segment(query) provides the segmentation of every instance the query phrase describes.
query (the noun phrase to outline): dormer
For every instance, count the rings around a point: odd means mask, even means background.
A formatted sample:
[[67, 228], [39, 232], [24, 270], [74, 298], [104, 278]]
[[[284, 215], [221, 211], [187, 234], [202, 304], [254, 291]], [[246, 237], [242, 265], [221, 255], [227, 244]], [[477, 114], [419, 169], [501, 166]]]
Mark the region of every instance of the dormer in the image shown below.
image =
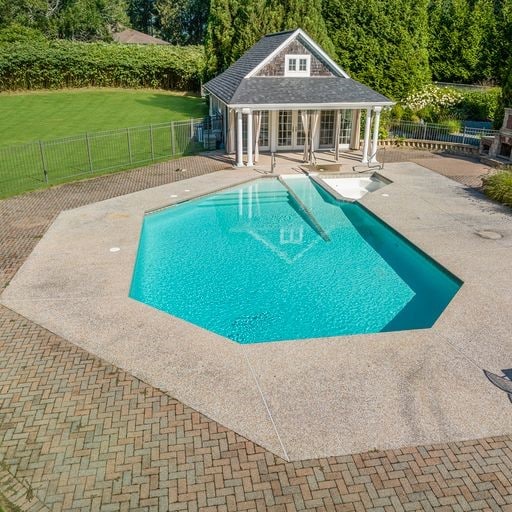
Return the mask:
[[303, 54], [304, 55], [296, 54], [286, 54], [285, 57], [285, 61], [284, 76], [289, 77], [310, 77], [311, 59], [311, 55]]

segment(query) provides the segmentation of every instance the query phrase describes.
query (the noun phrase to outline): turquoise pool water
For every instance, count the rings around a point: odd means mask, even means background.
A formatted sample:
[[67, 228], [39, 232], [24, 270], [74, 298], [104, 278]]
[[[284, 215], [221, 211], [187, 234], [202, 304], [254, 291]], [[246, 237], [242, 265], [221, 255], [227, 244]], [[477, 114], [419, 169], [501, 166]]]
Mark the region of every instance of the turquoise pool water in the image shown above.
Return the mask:
[[149, 214], [145, 217], [130, 292], [130, 297], [240, 343], [251, 343], [426, 328], [431, 327], [461, 286], [458, 280], [357, 203], [340, 203], [305, 176], [284, 178], [286, 186], [277, 179], [266, 178]]

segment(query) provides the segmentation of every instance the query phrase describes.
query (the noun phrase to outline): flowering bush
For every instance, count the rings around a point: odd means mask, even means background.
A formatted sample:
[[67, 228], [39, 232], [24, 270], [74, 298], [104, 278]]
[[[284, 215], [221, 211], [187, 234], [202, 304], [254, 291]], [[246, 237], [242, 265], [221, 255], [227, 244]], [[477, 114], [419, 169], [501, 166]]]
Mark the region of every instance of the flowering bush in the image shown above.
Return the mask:
[[442, 114], [447, 113], [462, 101], [463, 95], [455, 89], [437, 87], [431, 83], [420, 90], [408, 96], [404, 102], [404, 106], [413, 113], [427, 121], [434, 122], [438, 121]]

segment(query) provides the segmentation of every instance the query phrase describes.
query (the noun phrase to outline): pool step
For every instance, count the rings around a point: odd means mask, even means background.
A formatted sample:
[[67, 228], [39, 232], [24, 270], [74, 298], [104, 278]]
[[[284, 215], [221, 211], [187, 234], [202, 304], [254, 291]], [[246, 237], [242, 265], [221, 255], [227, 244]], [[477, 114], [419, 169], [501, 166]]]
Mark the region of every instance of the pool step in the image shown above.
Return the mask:
[[304, 213], [303, 217], [306, 222], [321, 236], [323, 240], [328, 242], [332, 240], [327, 233], [322, 227], [316, 218], [313, 213], [303, 202], [282, 176], [279, 176], [279, 180], [288, 192], [290, 198], [293, 203], [298, 206], [299, 210]]
[[[252, 193], [252, 203], [261, 205], [266, 204], [272, 204], [281, 203], [288, 200], [288, 193], [285, 189], [281, 191], [260, 191]], [[238, 206], [240, 203], [240, 196], [235, 193], [231, 194], [224, 194], [220, 196], [210, 198], [201, 205], [201, 207], [234, 206]], [[242, 204], [248, 204], [250, 195], [246, 193], [242, 198]]]

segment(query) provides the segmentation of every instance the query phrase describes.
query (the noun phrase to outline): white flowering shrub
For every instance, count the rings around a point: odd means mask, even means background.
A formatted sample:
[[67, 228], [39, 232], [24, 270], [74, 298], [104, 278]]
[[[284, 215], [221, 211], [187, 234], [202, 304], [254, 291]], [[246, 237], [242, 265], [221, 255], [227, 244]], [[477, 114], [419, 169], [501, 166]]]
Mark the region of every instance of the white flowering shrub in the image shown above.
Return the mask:
[[458, 105], [463, 99], [463, 95], [455, 89], [437, 87], [431, 83], [420, 90], [409, 95], [403, 103], [404, 107], [408, 109], [414, 114], [427, 121], [434, 122]]

